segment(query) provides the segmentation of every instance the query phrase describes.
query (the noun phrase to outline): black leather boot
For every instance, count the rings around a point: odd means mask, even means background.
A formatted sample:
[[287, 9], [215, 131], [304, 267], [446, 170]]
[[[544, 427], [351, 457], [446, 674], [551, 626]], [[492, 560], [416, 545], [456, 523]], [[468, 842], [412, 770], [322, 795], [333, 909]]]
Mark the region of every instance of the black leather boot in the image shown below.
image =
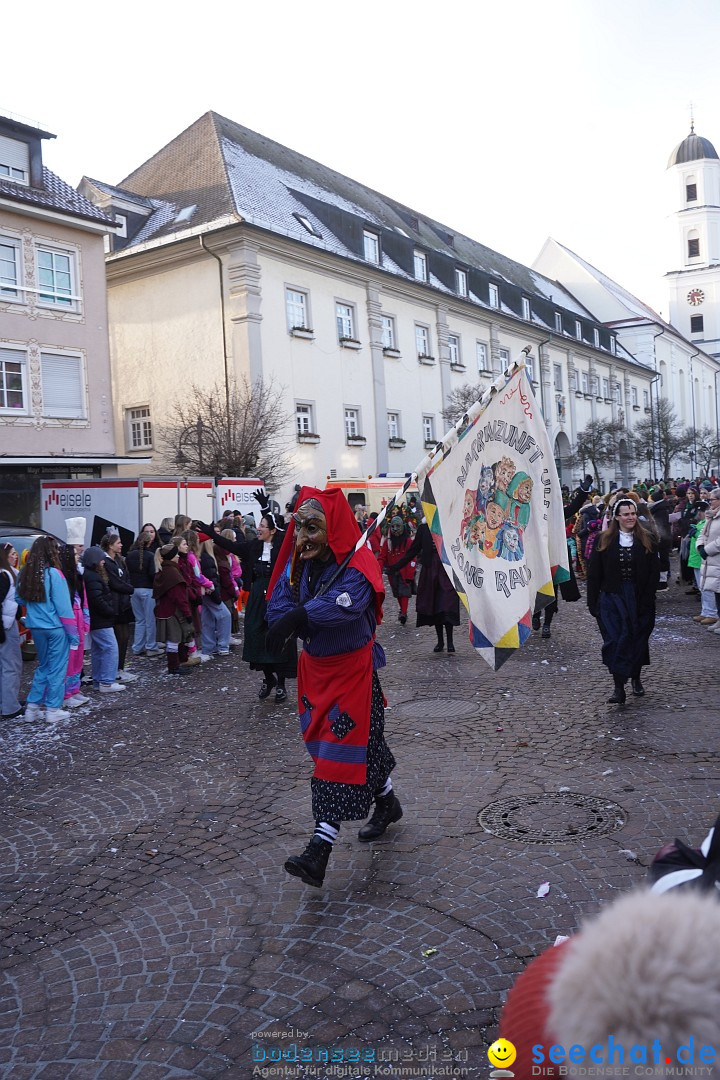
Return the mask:
[[315, 887], [322, 887], [329, 857], [332, 850], [332, 844], [313, 835], [303, 854], [289, 857], [284, 864], [284, 868], [290, 875], [300, 878], [305, 884]]
[[453, 625], [445, 623], [445, 629], [447, 641], [447, 653], [455, 653], [455, 648], [453, 638]]
[[383, 835], [390, 824], [396, 822], [402, 818], [403, 812], [401, 804], [392, 790], [387, 796], [377, 796], [375, 800], [375, 809], [370, 819], [358, 832], [358, 840], [365, 842], [372, 841]]
[[435, 647], [434, 646], [433, 652], [438, 653], [442, 652], [444, 650], [443, 627], [441, 623], [440, 625], [436, 625], [436, 632], [438, 641]]
[[639, 676], [634, 676], [631, 681], [632, 687], [632, 692], [634, 696], [640, 697], [645, 695], [645, 691]]
[[626, 700], [626, 695], [624, 681], [621, 677], [616, 676], [614, 677], [615, 685], [614, 694], [608, 699], [608, 703], [613, 704], [625, 704]]

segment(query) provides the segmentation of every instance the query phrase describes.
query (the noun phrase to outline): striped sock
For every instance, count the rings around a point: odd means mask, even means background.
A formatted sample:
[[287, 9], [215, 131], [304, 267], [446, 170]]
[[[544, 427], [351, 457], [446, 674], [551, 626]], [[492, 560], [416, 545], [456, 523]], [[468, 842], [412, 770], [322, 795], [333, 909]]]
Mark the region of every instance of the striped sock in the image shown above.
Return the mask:
[[328, 822], [317, 820], [314, 832], [314, 837], [324, 841], [332, 845], [338, 836], [340, 827], [338, 823], [332, 822]]
[[384, 797], [388, 795], [392, 792], [393, 788], [392, 779], [388, 777], [383, 787], [374, 794], [376, 798], [380, 797]]

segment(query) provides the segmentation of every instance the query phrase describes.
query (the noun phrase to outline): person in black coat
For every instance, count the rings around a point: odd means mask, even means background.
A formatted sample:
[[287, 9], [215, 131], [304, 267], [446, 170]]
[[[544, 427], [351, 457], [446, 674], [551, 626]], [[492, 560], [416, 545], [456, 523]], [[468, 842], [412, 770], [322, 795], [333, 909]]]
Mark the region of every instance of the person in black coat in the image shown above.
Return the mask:
[[591, 615], [596, 618], [603, 638], [602, 659], [613, 676], [615, 689], [608, 703], [625, 704], [625, 683], [630, 677], [634, 696], [643, 696], [645, 692], [640, 678], [642, 667], [649, 664], [649, 639], [655, 624], [655, 598], [660, 571], [657, 543], [637, 519], [637, 507], [632, 499], [618, 499], [614, 505], [612, 522], [595, 543], [588, 567], [587, 584], [587, 603]]
[[266, 493], [260, 489], [254, 493], [262, 512], [257, 539], [249, 541], [232, 541], [221, 535], [216, 526], [197, 522], [200, 529], [209, 534], [216, 545], [238, 556], [243, 563], [243, 585], [250, 591], [244, 621], [243, 660], [254, 670], [262, 670], [264, 678], [257, 695], [262, 700], [267, 699], [275, 688], [274, 702], [281, 703], [287, 699], [286, 678], [297, 678], [297, 647], [295, 638], [279, 653], [268, 650], [265, 639], [268, 632], [266, 595], [271, 574], [278, 556], [284, 535], [280, 520], [268, 508]]
[[115, 615], [115, 607], [107, 573], [105, 552], [99, 546], [92, 546], [83, 553], [82, 562], [84, 569], [83, 579], [90, 618], [90, 628], [92, 675], [94, 686], [102, 692], [118, 692], [126, 690], [124, 686], [115, 681], [118, 667], [118, 644], [114, 633]]
[[444, 568], [428, 525], [423, 521], [418, 527], [415, 537], [402, 558], [393, 563], [392, 570], [397, 572], [420, 555], [421, 568], [418, 582], [416, 604], [416, 627], [431, 625], [436, 628], [437, 643], [433, 650], [436, 654], [444, 650], [443, 628], [447, 637], [447, 653], [454, 653], [453, 628], [460, 624], [459, 598]]
[[672, 548], [672, 534], [669, 516], [673, 509], [673, 503], [666, 497], [664, 492], [660, 487], [652, 491], [649, 509], [659, 540], [660, 578], [659, 589], [663, 590], [667, 589], [670, 569], [670, 555]]
[[140, 533], [127, 554], [126, 563], [129, 580], [134, 589], [130, 600], [135, 620], [135, 628], [132, 649], [133, 655], [158, 656], [160, 652], [157, 647], [156, 635], [155, 602], [153, 595], [153, 588], [156, 571], [155, 562], [155, 552], [157, 548], [156, 532], [150, 525]]
[[130, 598], [135, 590], [130, 581], [125, 562], [122, 556], [122, 540], [116, 533], [108, 533], [101, 539], [100, 546], [106, 555], [105, 566], [112, 595], [115, 612], [114, 630], [118, 645], [118, 671], [115, 680], [120, 683], [135, 681], [137, 676], [124, 670], [130, 632], [130, 623], [135, 621]]

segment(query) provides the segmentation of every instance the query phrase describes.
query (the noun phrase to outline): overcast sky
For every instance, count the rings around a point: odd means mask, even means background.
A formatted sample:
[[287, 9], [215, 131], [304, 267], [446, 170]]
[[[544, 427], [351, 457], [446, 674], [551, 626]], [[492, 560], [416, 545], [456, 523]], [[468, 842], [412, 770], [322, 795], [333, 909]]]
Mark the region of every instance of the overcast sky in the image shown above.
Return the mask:
[[318, 160], [525, 264], [531, 264], [548, 235], [558, 239], [667, 315], [663, 274], [678, 267], [666, 240], [667, 199], [665, 170], [671, 150], [689, 132], [690, 102], [694, 105], [696, 131], [720, 146], [720, 97], [717, 72], [720, 43], [720, 4], [715, 0], [467, 0], [431, 4], [406, 0], [367, 0], [353, 4], [322, 0], [180, 4], [157, 0], [102, 7], [79, 0], [69, 5], [39, 1], [3, 9], [3, 53], [0, 112], [35, 121], [58, 137], [45, 145], [45, 162], [74, 186], [84, 174], [115, 184], [210, 108]]

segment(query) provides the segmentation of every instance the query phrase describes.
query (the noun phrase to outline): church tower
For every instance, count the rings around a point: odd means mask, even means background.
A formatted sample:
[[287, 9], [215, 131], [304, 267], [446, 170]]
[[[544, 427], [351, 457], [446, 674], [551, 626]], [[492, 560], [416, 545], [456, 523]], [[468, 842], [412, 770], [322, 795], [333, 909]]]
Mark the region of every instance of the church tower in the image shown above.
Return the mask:
[[669, 321], [686, 338], [711, 355], [720, 357], [720, 160], [712, 142], [696, 134], [692, 122], [690, 134], [671, 152], [667, 168], [670, 216], [670, 252], [672, 269], [667, 274], [669, 301]]

